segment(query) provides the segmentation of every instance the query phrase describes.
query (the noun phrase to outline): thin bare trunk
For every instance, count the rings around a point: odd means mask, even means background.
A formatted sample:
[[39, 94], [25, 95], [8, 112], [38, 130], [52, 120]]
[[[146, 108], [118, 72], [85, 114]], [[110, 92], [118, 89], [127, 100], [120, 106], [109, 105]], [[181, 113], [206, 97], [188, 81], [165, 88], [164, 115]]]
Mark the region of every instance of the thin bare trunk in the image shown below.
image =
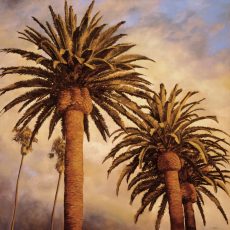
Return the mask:
[[11, 230], [15, 229], [14, 228], [15, 222], [15, 218], [17, 206], [18, 194], [19, 181], [22, 167], [24, 158], [24, 155], [21, 156], [21, 161], [18, 174], [16, 185], [15, 197], [14, 204], [13, 214], [11, 222]]
[[51, 225], [50, 230], [53, 230], [54, 220], [55, 209], [57, 200], [58, 193], [61, 179], [62, 175], [62, 173], [59, 173], [58, 181], [55, 195], [54, 203], [51, 217]]
[[64, 230], [82, 230], [83, 216], [83, 139], [84, 127], [83, 123], [84, 113], [73, 109], [71, 109], [65, 112], [65, 123], [66, 145], [65, 162], [64, 181], [65, 185], [64, 194]]
[[185, 221], [186, 230], [196, 230], [195, 213], [194, 215], [193, 203], [191, 202], [184, 202], [183, 205], [184, 205]]
[[182, 199], [179, 182], [178, 173], [177, 171], [166, 171], [164, 174], [165, 178], [165, 182], [166, 186], [168, 199], [169, 205], [169, 209], [171, 226], [171, 230], [184, 230], [184, 220], [182, 203]]

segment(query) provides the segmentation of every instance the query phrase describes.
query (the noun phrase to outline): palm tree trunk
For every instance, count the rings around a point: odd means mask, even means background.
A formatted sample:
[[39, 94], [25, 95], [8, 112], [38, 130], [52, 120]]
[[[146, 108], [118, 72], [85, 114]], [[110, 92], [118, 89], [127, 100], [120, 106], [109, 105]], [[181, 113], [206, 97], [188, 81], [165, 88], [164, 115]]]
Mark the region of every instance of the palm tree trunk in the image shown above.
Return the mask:
[[64, 194], [64, 230], [82, 230], [83, 216], [83, 137], [84, 127], [83, 123], [84, 113], [73, 109], [71, 109], [66, 111], [65, 116], [65, 123], [66, 145], [65, 162], [64, 181], [65, 185]]
[[184, 230], [184, 219], [182, 201], [182, 197], [179, 180], [178, 173], [178, 172], [181, 168], [181, 163], [180, 159], [176, 153], [172, 152], [167, 152], [162, 154], [158, 157], [158, 159], [157, 166], [159, 171], [163, 173], [164, 173], [165, 185], [166, 187], [169, 206], [170, 221], [171, 225], [171, 230]]
[[52, 213], [51, 218], [51, 225], [50, 230], [53, 230], [54, 221], [54, 217], [56, 204], [58, 193], [61, 179], [62, 175], [62, 173], [59, 173], [59, 176], [56, 190], [54, 202]]
[[184, 230], [184, 220], [182, 204], [182, 199], [181, 195], [179, 182], [178, 173], [177, 171], [166, 171], [164, 174], [165, 178], [165, 182], [166, 186], [168, 199], [169, 205], [169, 210], [171, 226], [171, 230]]
[[186, 230], [196, 230], [196, 224], [194, 211], [193, 207], [193, 203], [191, 202], [184, 202], [183, 204], [184, 208], [185, 218], [185, 222]]
[[83, 142], [84, 126], [83, 122], [84, 118], [84, 114], [89, 114], [92, 110], [92, 101], [89, 92], [87, 88], [81, 88], [75, 87], [68, 90], [64, 90], [60, 93], [59, 97], [58, 106], [59, 111], [63, 113], [66, 143], [65, 156], [64, 187], [64, 230], [82, 230], [83, 216], [83, 149]]
[[24, 155], [21, 156], [21, 161], [18, 174], [16, 185], [15, 197], [14, 204], [13, 214], [11, 222], [11, 230], [13, 230], [14, 229], [15, 219], [17, 204], [18, 197], [18, 193], [19, 181], [22, 167], [24, 158]]

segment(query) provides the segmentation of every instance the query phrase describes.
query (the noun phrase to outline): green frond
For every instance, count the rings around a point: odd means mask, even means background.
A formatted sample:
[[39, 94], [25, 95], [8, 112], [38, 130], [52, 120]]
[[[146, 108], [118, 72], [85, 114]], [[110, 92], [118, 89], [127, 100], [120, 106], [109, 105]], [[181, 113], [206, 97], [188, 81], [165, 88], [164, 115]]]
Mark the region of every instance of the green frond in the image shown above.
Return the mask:
[[31, 145], [33, 139], [46, 119], [50, 116], [54, 109], [53, 104], [50, 104], [50, 105], [44, 108], [38, 116], [34, 127], [32, 133], [31, 137], [30, 144]]
[[19, 112], [23, 111], [30, 103], [34, 102], [34, 101], [33, 97], [32, 99], [28, 99], [28, 100], [24, 102], [18, 111]]
[[20, 66], [16, 67], [11, 67], [1, 68], [2, 71], [1, 76], [2, 77], [6, 76], [7, 75], [17, 74], [22, 75], [27, 75], [34, 76], [46, 79], [53, 80], [51, 79], [55, 76], [50, 72], [48, 71], [38, 67], [26, 66]]
[[10, 102], [5, 106], [4, 107], [2, 110], [4, 111], [2, 112], [6, 112], [15, 106], [20, 103], [28, 100], [29, 99], [33, 98], [35, 99], [43, 95], [47, 95], [49, 94], [49, 90], [47, 89], [37, 89], [30, 91], [23, 94], [17, 97]]
[[97, 40], [96, 39], [94, 43], [93, 41], [92, 47], [94, 47], [97, 49], [95, 50], [100, 50], [102, 48], [106, 45], [108, 46], [107, 42], [110, 41], [111, 36], [117, 31], [119, 27], [125, 23], [126, 22], [122, 21], [115, 25], [111, 27], [110, 27], [100, 34], [100, 35]]
[[122, 94], [113, 93], [110, 97], [111, 98], [115, 99], [119, 104], [124, 105], [135, 114], [136, 114], [146, 122], [142, 122], [138, 117], [130, 116], [130, 114], [128, 118], [139, 127], [145, 130], [146, 130], [148, 126], [145, 124], [147, 123], [151, 125], [154, 121], [155, 122], [154, 118], [153, 118], [147, 114], [144, 114], [141, 110], [137, 103], [136, 103], [128, 98], [126, 95]]
[[100, 34], [103, 30], [105, 28], [106, 24], [103, 24], [99, 26], [93, 28], [86, 39], [83, 49], [84, 50], [88, 48], [92, 48], [92, 45], [93, 41], [97, 40], [97, 38], [98, 38]]
[[123, 85], [108, 85], [105, 87], [104, 87], [107, 91], [111, 91], [113, 90], [119, 94], [123, 93], [140, 98], [146, 99], [150, 97], [147, 92], [144, 91], [139, 88], [134, 86], [127, 85], [121, 84]]
[[[121, 141], [121, 142], [114, 146], [110, 152], [105, 158], [103, 162], [105, 162], [107, 159], [115, 157], [115, 156], [120, 150], [124, 148], [129, 147], [130, 150], [132, 146], [133, 147], [136, 148], [141, 146], [142, 148], [143, 143], [140, 143], [140, 139], [129, 139], [127, 140]], [[147, 147], [147, 145], [148, 143], [145, 142]]]
[[49, 130], [49, 134], [48, 138], [49, 140], [52, 135], [54, 130], [54, 129], [57, 124], [61, 119], [62, 118], [62, 114], [60, 112], [59, 113], [57, 109], [55, 109], [51, 119], [50, 121]]
[[221, 213], [227, 223], [228, 223], [228, 219], [225, 212], [220, 203], [218, 199], [206, 188], [202, 186], [201, 187], [200, 185], [199, 190], [202, 192], [214, 203]]
[[131, 165], [126, 165], [123, 169], [121, 173], [120, 172], [120, 176], [117, 182], [116, 191], [117, 196], [119, 194], [119, 190], [121, 183], [123, 179], [128, 173], [132, 167]]
[[139, 149], [130, 150], [132, 151], [127, 151], [123, 153], [121, 153], [118, 157], [114, 159], [110, 167], [107, 172], [108, 172], [108, 176], [110, 174], [113, 169], [114, 169], [122, 163], [130, 159], [135, 156], [139, 152], [141, 148], [137, 148]]
[[159, 230], [160, 228], [161, 221], [164, 215], [166, 208], [167, 203], [168, 201], [167, 196], [168, 195], [164, 194], [162, 200], [161, 205], [160, 203], [160, 208], [159, 208], [157, 217], [155, 227], [156, 230]]
[[6, 93], [7, 92], [17, 89], [29, 87], [44, 87], [46, 88], [51, 86], [50, 82], [47, 81], [42, 79], [36, 78], [31, 80], [19, 81], [17, 82], [7, 86], [8, 87], [0, 88], [0, 95], [2, 95]]
[[[114, 45], [122, 38], [128, 35], [126, 34], [120, 34], [113, 36], [105, 42], [105, 46], [110, 46]], [[114, 61], [116, 60], [114, 59], [113, 59]]]
[[46, 26], [41, 23], [37, 18], [33, 17], [32, 17], [35, 22], [41, 27], [48, 36], [52, 39], [52, 36], [50, 32], [46, 27]]
[[86, 135], [88, 141], [90, 141], [89, 125], [88, 115], [85, 114], [84, 117], [84, 131]]
[[197, 199], [196, 205], [197, 203], [197, 206], [202, 218], [204, 226], [206, 225], [206, 221], [204, 211], [202, 205], [202, 204], [199, 197]]
[[141, 206], [138, 210], [135, 216], [135, 223], [137, 222], [139, 217], [143, 212], [148, 205], [150, 204], [150, 207], [154, 205], [158, 198], [163, 194], [165, 190], [164, 191], [164, 187], [160, 187], [154, 191], [150, 190], [147, 194], [145, 198], [145, 202], [143, 202]]
[[50, 102], [50, 98], [46, 98], [42, 100], [39, 100], [41, 101], [35, 103], [28, 108], [27, 109], [21, 117], [17, 122], [15, 125], [15, 128], [17, 128], [24, 122], [29, 118], [32, 117], [32, 118], [38, 114], [38, 112], [40, 112], [42, 108], [46, 107]]
[[136, 46], [135, 44], [123, 43], [121, 44], [119, 44], [115, 45], [113, 50], [109, 53], [107, 57], [110, 59], [113, 59], [117, 57], [123, 53], [127, 52], [127, 51]]
[[55, 30], [50, 24], [49, 22], [46, 22], [46, 24], [50, 34], [50, 36], [53, 42], [58, 49], [61, 49], [62, 48], [61, 41], [58, 35]]
[[139, 75], [137, 74], [139, 73], [134, 72], [136, 71], [119, 70], [117, 71], [113, 71], [109, 73], [107, 73], [107, 72], [103, 74], [103, 73], [96, 76], [93, 76], [87, 80], [90, 82], [95, 83], [103, 83], [107, 81], [113, 80], [125, 77], [134, 78]]
[[142, 204], [144, 204], [145, 203], [149, 193], [152, 193], [152, 191], [157, 191], [159, 186], [161, 185], [161, 180], [160, 182], [159, 178], [151, 177], [149, 178], [139, 182], [134, 189], [131, 194], [130, 200], [130, 204], [132, 204], [134, 200], [137, 196], [138, 195], [144, 191], [147, 190], [150, 192], [148, 192], [143, 196], [142, 200]]
[[103, 101], [99, 100], [99, 98], [93, 97], [94, 101], [109, 115], [118, 126], [125, 130], [125, 126], [123, 121], [119, 114], [119, 112], [115, 109], [114, 108], [114, 107], [109, 104], [108, 104]]
[[127, 55], [122, 55], [115, 59], [114, 61], [120, 63], [128, 63], [140, 60], [146, 60], [155, 61], [145, 56], [137, 54], [129, 54]]
[[204, 205], [204, 201], [203, 197], [201, 193], [198, 189], [196, 189], [196, 193], [199, 198], [199, 200], [202, 205]]
[[144, 172], [142, 171], [140, 172], [129, 182], [128, 186], [128, 190], [129, 190], [136, 184], [140, 181], [144, 179], [148, 179], [152, 178], [153, 174], [153, 173], [152, 171], [148, 171]]
[[96, 105], [93, 105], [93, 109], [91, 113], [91, 116], [95, 123], [98, 123], [96, 124], [99, 128], [100, 133], [101, 131], [101, 135], [103, 133], [102, 137], [103, 136], [110, 136], [109, 130], [104, 118], [100, 112]]
[[205, 148], [202, 143], [203, 142], [201, 142], [197, 139], [191, 139], [187, 141], [184, 142], [191, 144], [189, 145], [191, 145], [196, 149], [199, 151], [200, 155], [200, 156], [204, 162], [205, 163], [207, 163], [207, 154], [205, 150]]
[[118, 133], [118, 135], [114, 137], [112, 142], [114, 142], [120, 137], [123, 135], [128, 134], [136, 135], [140, 135], [144, 137], [148, 138], [146, 131], [133, 127], [126, 127], [125, 131], [121, 129], [116, 130], [110, 135], [113, 136]]

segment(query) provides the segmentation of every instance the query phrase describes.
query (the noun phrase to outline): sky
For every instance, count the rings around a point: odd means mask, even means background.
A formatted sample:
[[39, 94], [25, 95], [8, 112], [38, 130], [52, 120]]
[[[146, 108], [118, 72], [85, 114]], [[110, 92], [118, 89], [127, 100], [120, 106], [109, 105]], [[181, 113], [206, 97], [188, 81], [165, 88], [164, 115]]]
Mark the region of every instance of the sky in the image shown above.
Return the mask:
[[[207, 114], [217, 115], [219, 122], [218, 126], [230, 134], [230, 105], [229, 101], [230, 95], [230, 0], [225, 0], [136, 0], [96, 0], [95, 11], [100, 10], [104, 21], [111, 25], [119, 21], [127, 21], [120, 31], [129, 35], [123, 40], [138, 44], [131, 52], [145, 55], [155, 60], [155, 63], [149, 62], [140, 63], [147, 68], [142, 71], [153, 84], [153, 89], [159, 91], [159, 83], [164, 83], [169, 91], [177, 82], [185, 91], [194, 90], [200, 91], [200, 98], [205, 97], [204, 105]], [[116, 197], [115, 190], [116, 182], [121, 168], [115, 171], [107, 181], [106, 172], [111, 162], [100, 164], [113, 145], [111, 141], [104, 143], [97, 130], [92, 126], [92, 141], [84, 143], [84, 168], [85, 172], [84, 191], [84, 210], [85, 216], [84, 229], [93, 230], [117, 229], [122, 230], [130, 229], [139, 230], [153, 229], [157, 211], [146, 212], [141, 216], [137, 224], [134, 224], [133, 217], [139, 206], [139, 199], [130, 207], [129, 202], [130, 194], [127, 190], [126, 183], [122, 184], [120, 195]], [[49, 223], [58, 175], [55, 169], [55, 160], [49, 160], [48, 155], [54, 138], [60, 134], [60, 129], [57, 129], [52, 139], [48, 141], [47, 122], [38, 135], [39, 142], [34, 145], [32, 153], [25, 159], [21, 176], [20, 189], [16, 226], [16, 230], [37, 229], [46, 229]], [[52, 5], [56, 11], [63, 12], [64, 0], [0, 0], [0, 48], [14, 47], [16, 48], [33, 49], [34, 47], [18, 38], [17, 31], [23, 30], [27, 24], [37, 27], [30, 16], [34, 16], [42, 20], [50, 20], [48, 5]], [[16, 108], [0, 117], [0, 218], [0, 229], [8, 229], [12, 209], [15, 184], [20, 161], [20, 146], [12, 141], [13, 136], [12, 129], [16, 120], [20, 116]], [[199, 214], [196, 209], [197, 228], [203, 230], [225, 230], [230, 229], [211, 201], [206, 200], [205, 211], [207, 218], [207, 224], [204, 228]], [[55, 222], [57, 230], [62, 229], [63, 223], [63, 180], [59, 195]], [[13, 55], [7, 55], [0, 53], [1, 59], [0, 66], [6, 66], [24, 64], [23, 60]], [[81, 17], [90, 1], [73, 0], [69, 1]], [[230, 204], [228, 196], [220, 192], [219, 199], [230, 219]], [[2, 107], [19, 92], [9, 94], [0, 98], [0, 107]], [[167, 212], [162, 221], [161, 229], [169, 229], [169, 218]], [[4, 86], [15, 80], [18, 76], [12, 76], [13, 79], [6, 78], [0, 79], [0, 87]], [[117, 128], [109, 121], [111, 130]]]

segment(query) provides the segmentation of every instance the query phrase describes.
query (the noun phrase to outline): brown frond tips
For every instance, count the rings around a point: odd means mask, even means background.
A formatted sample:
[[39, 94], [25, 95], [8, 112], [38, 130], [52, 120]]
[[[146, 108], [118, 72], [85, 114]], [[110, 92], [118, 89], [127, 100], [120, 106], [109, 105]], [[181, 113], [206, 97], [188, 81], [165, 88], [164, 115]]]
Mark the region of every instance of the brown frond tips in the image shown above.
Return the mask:
[[[23, 155], [27, 155], [32, 151], [31, 140], [32, 136], [32, 132], [29, 127], [26, 126], [24, 129], [18, 129], [16, 128], [12, 131], [16, 132], [15, 136], [14, 136], [13, 140], [20, 144], [21, 144], [21, 154]], [[32, 141], [37, 143], [38, 139], [34, 137]]]
[[64, 171], [64, 162], [65, 152], [65, 148], [66, 144], [64, 139], [59, 136], [53, 142], [52, 146], [51, 151], [48, 155], [50, 159], [54, 158], [55, 156], [57, 159], [57, 161], [55, 167], [58, 172], [61, 173]]
[[[32, 133], [31, 129], [28, 127], [23, 128], [25, 129], [21, 129], [15, 128], [14, 127], [13, 132], [17, 132], [16, 133], [14, 137], [13, 140], [23, 145], [28, 145], [31, 137]], [[33, 142], [37, 142], [38, 141], [36, 137], [35, 139], [34, 137]]]

